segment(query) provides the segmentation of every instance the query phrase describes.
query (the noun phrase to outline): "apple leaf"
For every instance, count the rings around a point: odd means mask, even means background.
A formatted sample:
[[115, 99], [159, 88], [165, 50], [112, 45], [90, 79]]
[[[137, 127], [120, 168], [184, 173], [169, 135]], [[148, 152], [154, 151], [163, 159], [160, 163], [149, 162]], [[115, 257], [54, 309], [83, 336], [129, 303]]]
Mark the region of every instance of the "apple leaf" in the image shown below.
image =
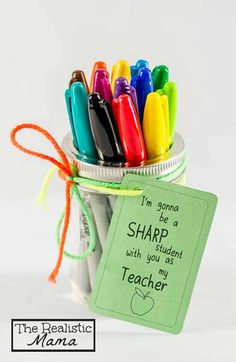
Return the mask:
[[140, 288], [135, 287], [135, 290], [138, 295], [142, 298], [144, 299], [144, 295], [142, 291], [143, 290], [138, 289]]

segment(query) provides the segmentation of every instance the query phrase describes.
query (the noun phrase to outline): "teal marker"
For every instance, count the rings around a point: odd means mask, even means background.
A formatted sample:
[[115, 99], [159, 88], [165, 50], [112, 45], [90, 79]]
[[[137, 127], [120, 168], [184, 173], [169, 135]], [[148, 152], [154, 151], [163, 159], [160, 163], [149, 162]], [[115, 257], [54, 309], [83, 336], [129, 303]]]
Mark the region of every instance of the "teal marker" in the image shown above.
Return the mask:
[[81, 154], [90, 158], [97, 159], [97, 154], [94, 143], [89, 120], [88, 111], [88, 97], [87, 92], [84, 86], [81, 82], [74, 82], [71, 86], [65, 93], [66, 102], [71, 126], [72, 134], [74, 138], [74, 143], [77, 148]]
[[140, 69], [143, 68], [149, 68], [149, 63], [148, 61], [143, 59], [139, 59], [136, 63], [135, 65], [130, 66], [131, 74], [131, 78], [136, 77], [134, 76], [138, 75]]
[[159, 90], [157, 89], [162, 89], [166, 83], [169, 79], [169, 70], [167, 66], [163, 65], [158, 65], [160, 66], [156, 66], [153, 70], [152, 73], [153, 87], [154, 91]]
[[76, 149], [78, 149], [78, 145], [76, 136], [75, 131], [73, 119], [72, 115], [71, 98], [71, 93], [70, 89], [67, 89], [65, 92], [65, 97], [67, 109], [70, 125], [71, 130], [73, 138], [73, 142]]

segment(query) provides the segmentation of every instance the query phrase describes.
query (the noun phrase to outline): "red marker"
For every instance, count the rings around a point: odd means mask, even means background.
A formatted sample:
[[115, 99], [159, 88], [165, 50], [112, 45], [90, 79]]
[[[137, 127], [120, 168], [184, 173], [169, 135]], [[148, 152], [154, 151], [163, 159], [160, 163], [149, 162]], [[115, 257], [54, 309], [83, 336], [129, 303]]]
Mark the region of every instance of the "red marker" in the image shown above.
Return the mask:
[[146, 160], [146, 150], [139, 118], [137, 111], [129, 95], [124, 94], [119, 96], [117, 108], [115, 112], [122, 146], [125, 158], [130, 166], [137, 166], [141, 163]]
[[113, 98], [112, 101], [112, 107], [114, 118], [117, 124], [118, 110], [118, 105], [119, 103], [117, 98]]

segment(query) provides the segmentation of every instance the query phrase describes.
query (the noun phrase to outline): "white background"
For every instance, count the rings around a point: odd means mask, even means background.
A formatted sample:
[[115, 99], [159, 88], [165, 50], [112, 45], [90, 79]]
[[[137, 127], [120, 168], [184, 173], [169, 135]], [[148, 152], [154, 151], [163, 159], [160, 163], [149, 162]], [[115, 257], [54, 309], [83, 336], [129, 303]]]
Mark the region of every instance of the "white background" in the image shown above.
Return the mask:
[[[235, 194], [235, 150], [236, 128], [235, 105], [235, 35], [236, 31], [235, 12], [235, 0], [162, 1], [140, 0], [121, 1], [38, 0], [4, 1], [0, 0], [0, 84], [1, 100], [0, 114], [1, 210], [0, 314], [1, 318], [0, 351], [2, 361], [46, 361], [82, 360], [87, 361], [152, 360], [165, 362], [226, 361], [232, 362], [236, 360], [235, 340], [236, 334], [236, 294], [235, 290], [236, 252], [235, 223], [236, 217]], [[94, 61], [103, 59], [110, 67], [115, 61], [124, 58], [133, 64], [140, 58], [148, 59], [152, 68], [159, 63], [169, 65], [171, 80], [177, 81], [179, 92], [179, 106], [177, 130], [185, 137], [189, 159], [187, 185], [216, 193], [220, 200], [200, 270], [183, 331], [180, 335], [175, 336], [113, 320], [97, 317], [98, 336], [96, 353], [79, 355], [75, 353], [27, 354], [10, 353], [10, 318], [84, 318], [94, 316], [73, 299], [68, 280], [69, 260], [64, 260], [58, 285], [54, 287], [48, 284], [46, 278], [55, 261], [57, 250], [54, 240], [55, 223], [64, 203], [63, 183], [55, 179], [49, 190], [49, 212], [33, 208], [32, 204], [49, 164], [18, 152], [9, 142], [9, 134], [12, 127], [21, 122], [35, 122], [47, 128], [60, 141], [69, 128], [64, 99], [64, 92], [73, 69], [84, 69], [88, 78]], [[20, 136], [20, 140], [29, 146], [52, 153], [51, 147], [37, 136], [28, 133], [26, 137]]]

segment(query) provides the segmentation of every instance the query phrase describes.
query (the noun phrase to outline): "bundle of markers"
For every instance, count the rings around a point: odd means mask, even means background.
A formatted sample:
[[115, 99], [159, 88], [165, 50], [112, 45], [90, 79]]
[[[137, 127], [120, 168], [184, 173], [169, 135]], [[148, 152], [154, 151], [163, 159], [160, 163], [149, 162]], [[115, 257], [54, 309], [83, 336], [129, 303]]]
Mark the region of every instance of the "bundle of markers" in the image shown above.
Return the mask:
[[72, 73], [72, 77], [69, 83], [69, 88], [65, 93], [66, 102], [74, 144], [82, 157], [89, 160], [99, 160], [105, 164], [114, 163], [130, 166], [137, 166], [142, 164], [147, 160], [161, 160], [173, 144], [177, 105], [177, 89], [175, 83], [169, 81], [169, 69], [164, 65], [157, 66], [151, 71], [147, 60], [139, 60], [132, 67], [126, 60], [121, 60], [113, 65], [110, 76], [105, 62], [99, 61], [94, 64], [89, 86], [83, 70], [77, 70]]

